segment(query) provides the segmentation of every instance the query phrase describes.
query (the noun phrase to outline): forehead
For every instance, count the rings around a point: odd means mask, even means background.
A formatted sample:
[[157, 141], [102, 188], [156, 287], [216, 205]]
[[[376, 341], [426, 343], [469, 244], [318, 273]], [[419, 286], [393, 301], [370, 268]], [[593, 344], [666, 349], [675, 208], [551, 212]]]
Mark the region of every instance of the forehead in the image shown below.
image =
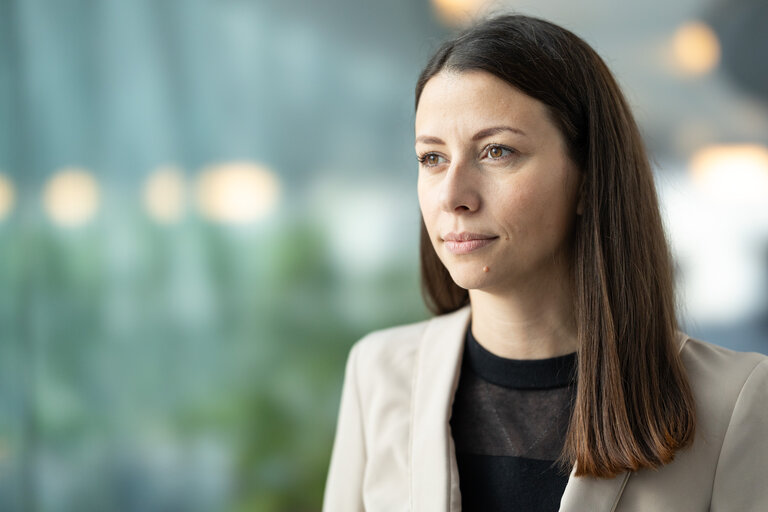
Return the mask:
[[539, 101], [525, 94], [501, 79], [485, 71], [472, 71], [460, 72], [449, 70], [443, 70], [427, 81], [421, 95], [416, 113], [415, 124], [416, 134], [429, 133], [454, 129], [478, 130], [492, 125], [503, 124], [512, 124], [526, 132], [534, 133], [551, 130], [555, 128], [549, 117], [546, 106]]

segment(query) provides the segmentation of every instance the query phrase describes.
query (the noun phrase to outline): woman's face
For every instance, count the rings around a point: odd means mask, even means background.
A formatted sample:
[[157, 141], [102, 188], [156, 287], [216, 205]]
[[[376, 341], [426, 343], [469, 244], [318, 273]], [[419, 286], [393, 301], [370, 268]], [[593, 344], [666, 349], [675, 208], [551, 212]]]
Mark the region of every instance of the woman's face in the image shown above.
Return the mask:
[[434, 249], [456, 283], [463, 288], [506, 291], [519, 287], [544, 286], [567, 275], [570, 238], [577, 209], [580, 173], [567, 155], [565, 142], [559, 130], [550, 119], [544, 105], [491, 74], [481, 71], [460, 72], [442, 71], [427, 81], [420, 98], [415, 120], [416, 152], [419, 157], [418, 194], [422, 215]]

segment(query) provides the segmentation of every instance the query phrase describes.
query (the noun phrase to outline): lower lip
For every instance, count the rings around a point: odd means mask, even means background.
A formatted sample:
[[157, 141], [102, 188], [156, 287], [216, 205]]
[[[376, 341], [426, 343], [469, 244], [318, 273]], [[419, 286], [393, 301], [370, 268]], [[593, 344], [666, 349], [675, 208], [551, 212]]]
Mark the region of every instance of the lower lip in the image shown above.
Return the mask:
[[454, 254], [466, 254], [484, 247], [496, 240], [496, 238], [491, 238], [489, 239], [479, 239], [463, 241], [450, 241], [448, 240], [444, 241], [445, 245], [450, 252]]

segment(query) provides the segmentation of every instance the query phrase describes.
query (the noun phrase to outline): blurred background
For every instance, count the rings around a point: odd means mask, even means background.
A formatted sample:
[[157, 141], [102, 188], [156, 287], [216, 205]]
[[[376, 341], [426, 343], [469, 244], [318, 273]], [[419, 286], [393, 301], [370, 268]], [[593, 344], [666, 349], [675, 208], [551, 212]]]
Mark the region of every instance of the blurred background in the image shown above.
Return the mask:
[[550, 19], [576, 32], [594, 46], [615, 72], [637, 115], [654, 161], [664, 213], [677, 264], [682, 323], [691, 335], [736, 349], [768, 352], [768, 4], [763, 0], [700, 0], [628, 2], [551, 0], [490, 2], [478, 0], [0, 0], [0, 511], [319, 511], [337, 414], [345, 358], [350, 346], [369, 330], [427, 318], [418, 287], [416, 167], [412, 144], [413, 86], [422, 65], [438, 43], [485, 10], [520, 12]]

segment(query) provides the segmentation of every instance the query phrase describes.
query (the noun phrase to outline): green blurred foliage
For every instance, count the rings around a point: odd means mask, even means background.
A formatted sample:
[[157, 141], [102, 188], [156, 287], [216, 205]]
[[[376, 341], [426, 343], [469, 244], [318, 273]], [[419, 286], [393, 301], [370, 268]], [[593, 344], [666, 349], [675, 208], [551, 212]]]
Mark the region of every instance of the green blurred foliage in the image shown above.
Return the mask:
[[[164, 504], [184, 510], [306, 511], [319, 509], [331, 448], [346, 355], [352, 343], [373, 328], [425, 318], [418, 293], [415, 265], [396, 264], [353, 282], [333, 265], [320, 228], [302, 220], [261, 235], [195, 221], [164, 229], [141, 220], [130, 231], [115, 234], [103, 223], [66, 233], [42, 227], [11, 244], [9, 232], [1, 234], [9, 255], [0, 265], [3, 329], [1, 406], [6, 413], [0, 419], [3, 509], [16, 510], [164, 510]], [[377, 325], [362, 323], [345, 311], [345, 295], [364, 303], [390, 305], [375, 313]], [[219, 480], [212, 503], [195, 502], [195, 481]], [[122, 259], [128, 251], [131, 259], [117, 270], [110, 258]], [[203, 476], [184, 474], [185, 459]], [[213, 446], [213, 459], [195, 458]], [[109, 248], [116, 238], [122, 239], [118, 254]], [[187, 245], [198, 248], [194, 254], [178, 248]], [[66, 502], [53, 504], [58, 491]]]
[[[310, 0], [68, 1], [10, 0], [0, 2], [0, 171], [16, 189], [16, 203], [0, 222], [0, 510], [37, 512], [298, 511], [319, 509], [330, 454], [346, 356], [352, 344], [370, 330], [427, 317], [418, 289], [415, 237], [376, 262], [346, 270], [329, 247], [333, 226], [326, 205], [350, 216], [362, 213], [343, 208], [347, 193], [360, 192], [361, 207], [379, 182], [397, 191], [414, 190], [411, 87], [428, 48], [422, 41], [441, 33], [427, 3], [404, 0], [384, 3], [343, 0], [322, 5]], [[249, 161], [271, 170], [281, 187], [280, 202], [269, 216], [246, 226], [216, 225], [193, 212], [193, 186], [185, 190], [187, 213], [178, 224], [164, 225], [149, 219], [142, 203], [142, 184], [160, 165], [178, 167], [188, 187], [209, 164]], [[98, 185], [101, 202], [94, 219], [79, 228], [60, 227], [49, 219], [42, 201], [47, 182], [58, 170], [71, 165], [88, 171]], [[391, 211], [413, 211], [415, 230], [419, 209], [397, 196]], [[402, 220], [386, 211], [380, 225], [402, 227]]]

